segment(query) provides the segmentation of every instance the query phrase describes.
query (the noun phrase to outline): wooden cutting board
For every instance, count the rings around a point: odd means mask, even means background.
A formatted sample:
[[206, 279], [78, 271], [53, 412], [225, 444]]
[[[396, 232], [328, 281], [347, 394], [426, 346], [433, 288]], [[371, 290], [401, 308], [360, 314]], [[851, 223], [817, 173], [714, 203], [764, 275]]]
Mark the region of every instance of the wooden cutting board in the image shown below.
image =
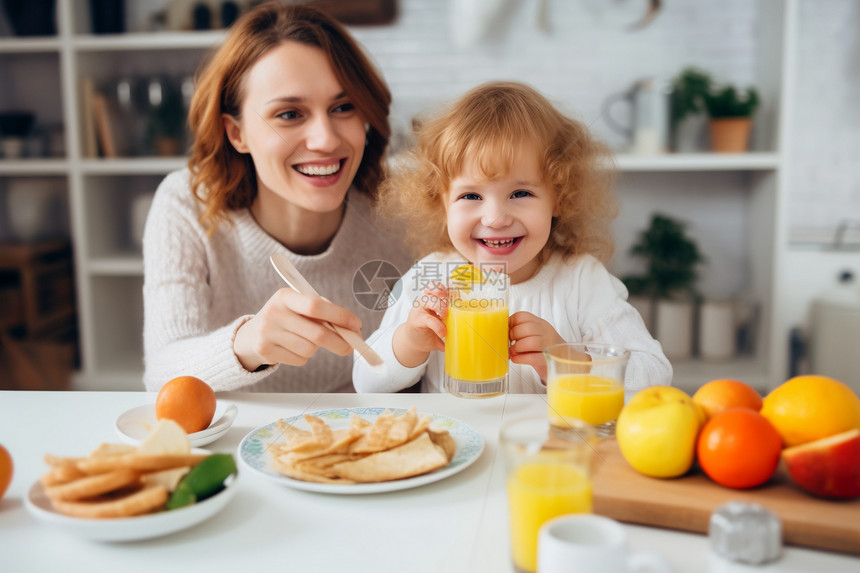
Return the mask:
[[784, 543], [826, 550], [860, 554], [860, 499], [849, 501], [832, 501], [815, 498], [805, 493], [792, 483], [781, 467], [775, 476], [764, 485], [750, 490], [737, 490], [723, 487], [713, 482], [696, 467], [683, 477], [672, 479], [649, 478], [633, 470], [622, 457], [615, 439], [603, 441], [598, 448], [599, 457], [596, 464], [594, 486], [594, 513], [625, 522], [703, 533], [707, 534], [710, 516], [715, 508], [728, 501], [740, 501], [758, 503], [778, 515], [782, 523]]

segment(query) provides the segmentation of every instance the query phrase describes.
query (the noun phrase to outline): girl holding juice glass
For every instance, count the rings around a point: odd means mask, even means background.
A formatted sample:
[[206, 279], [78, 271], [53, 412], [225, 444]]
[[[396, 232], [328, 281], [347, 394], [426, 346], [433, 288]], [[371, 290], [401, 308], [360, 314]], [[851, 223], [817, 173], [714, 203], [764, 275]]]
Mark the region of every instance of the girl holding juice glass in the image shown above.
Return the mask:
[[491, 82], [472, 89], [439, 116], [419, 128], [416, 148], [380, 189], [380, 207], [384, 213], [407, 220], [407, 241], [424, 255], [391, 292], [397, 297], [368, 341], [385, 360], [386, 369], [375, 369], [356, 359], [352, 379], [358, 392], [395, 392], [422, 380], [422, 392], [443, 390], [445, 371], [445, 338], [456, 334], [446, 321], [451, 311], [445, 280], [467, 263], [478, 270], [464, 273], [474, 282], [503, 273], [510, 283], [504, 298], [509, 310], [509, 345], [497, 354], [508, 352], [511, 364], [507, 391], [515, 393], [546, 392], [546, 362], [541, 351], [558, 343], [602, 341], [630, 350], [625, 382], [639, 386], [670, 384], [673, 371], [658, 342], [651, 337], [637, 311], [626, 302], [627, 290], [602, 264], [613, 252], [610, 224], [618, 209], [611, 189], [613, 178], [610, 150], [591, 136], [584, 125], [561, 114], [537, 90], [515, 82]]

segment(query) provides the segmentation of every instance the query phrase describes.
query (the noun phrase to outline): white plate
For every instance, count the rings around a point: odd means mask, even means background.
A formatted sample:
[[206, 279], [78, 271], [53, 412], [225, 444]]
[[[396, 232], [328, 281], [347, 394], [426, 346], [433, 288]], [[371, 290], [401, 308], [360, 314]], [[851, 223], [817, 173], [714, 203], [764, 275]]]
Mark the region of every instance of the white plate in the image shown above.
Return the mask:
[[225, 488], [217, 494], [205, 500], [183, 508], [127, 518], [104, 519], [78, 518], [65, 515], [54, 510], [49, 499], [45, 494], [42, 484], [37, 481], [30, 489], [25, 499], [25, 505], [28, 511], [41, 522], [64, 530], [78, 537], [89, 540], [113, 542], [142, 540], [167, 535], [190, 527], [204, 521], [223, 509], [236, 493], [237, 489], [238, 475], [233, 475], [225, 481]]
[[[127, 411], [117, 418], [115, 425], [120, 437], [126, 442], [133, 445], [137, 445], [145, 439], [155, 427], [158, 421], [155, 412], [155, 403], [138, 406]], [[235, 404], [218, 401], [212, 423], [204, 430], [188, 435], [192, 447], [200, 447], [211, 443], [225, 434], [229, 429], [236, 417], [238, 410]]]
[[[368, 494], [394, 491], [416, 487], [444, 479], [463, 470], [477, 460], [483, 450], [484, 440], [476, 430], [461, 421], [439, 414], [428, 414], [434, 419], [430, 427], [448, 430], [458, 446], [455, 455], [447, 466], [429, 473], [409, 478], [384, 482], [361, 484], [325, 484], [292, 479], [281, 474], [271, 467], [268, 445], [280, 442], [284, 439], [274, 422], [257, 428], [245, 436], [238, 447], [238, 456], [243, 466], [276, 482], [298, 489], [315, 492], [338, 494]], [[348, 426], [350, 415], [355, 414], [371, 422], [388, 408], [349, 408], [318, 411], [309, 414], [322, 418], [335, 430]], [[301, 414], [283, 420], [299, 428], [308, 428]], [[400, 415], [407, 410], [390, 408], [395, 415]]]

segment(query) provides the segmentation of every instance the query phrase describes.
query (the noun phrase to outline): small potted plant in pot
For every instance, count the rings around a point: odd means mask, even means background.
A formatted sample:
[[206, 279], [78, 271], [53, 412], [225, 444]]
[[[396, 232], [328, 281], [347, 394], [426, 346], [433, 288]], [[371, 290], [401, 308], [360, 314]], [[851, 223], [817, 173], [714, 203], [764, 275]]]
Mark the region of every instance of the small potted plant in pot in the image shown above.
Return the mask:
[[645, 261], [645, 275], [622, 277], [623, 281], [631, 294], [650, 298], [654, 316], [650, 326], [655, 336], [661, 343], [667, 357], [678, 359], [688, 358], [692, 353], [693, 331], [693, 320], [696, 301], [700, 298], [696, 286], [698, 278], [697, 266], [705, 261], [695, 242], [687, 236], [684, 223], [664, 215], [654, 214], [648, 228], [641, 233], [639, 239], [631, 248], [628, 254]]
[[711, 149], [715, 152], [743, 152], [747, 151], [752, 122], [752, 117], [759, 105], [759, 95], [756, 89], [751, 87], [742, 92], [733, 86], [729, 85], [718, 89], [708, 91], [703, 98], [704, 105], [710, 118]]

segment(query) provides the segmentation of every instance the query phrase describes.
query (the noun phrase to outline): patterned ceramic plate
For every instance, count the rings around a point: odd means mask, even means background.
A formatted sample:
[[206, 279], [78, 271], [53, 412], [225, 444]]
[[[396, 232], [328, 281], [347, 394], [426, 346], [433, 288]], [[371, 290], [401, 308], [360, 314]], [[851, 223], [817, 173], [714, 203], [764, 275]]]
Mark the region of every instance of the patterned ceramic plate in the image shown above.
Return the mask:
[[[461, 421], [439, 414], [426, 414], [432, 416], [431, 428], [447, 429], [456, 442], [457, 450], [453, 459], [447, 466], [426, 474], [404, 479], [385, 482], [362, 484], [324, 484], [297, 480], [282, 475], [272, 468], [267, 448], [268, 444], [283, 442], [283, 437], [273, 422], [255, 429], [245, 436], [238, 447], [238, 457], [247, 468], [279, 483], [298, 489], [316, 492], [338, 494], [367, 494], [394, 491], [416, 487], [444, 479], [465, 469], [479, 458], [484, 446], [484, 440], [476, 430]], [[336, 409], [313, 412], [309, 414], [322, 418], [335, 430], [348, 427], [350, 415], [354, 413], [372, 423], [386, 408], [369, 407]], [[288, 423], [302, 429], [308, 428], [301, 414], [283, 420]], [[395, 415], [402, 415], [407, 410], [390, 408]]]

